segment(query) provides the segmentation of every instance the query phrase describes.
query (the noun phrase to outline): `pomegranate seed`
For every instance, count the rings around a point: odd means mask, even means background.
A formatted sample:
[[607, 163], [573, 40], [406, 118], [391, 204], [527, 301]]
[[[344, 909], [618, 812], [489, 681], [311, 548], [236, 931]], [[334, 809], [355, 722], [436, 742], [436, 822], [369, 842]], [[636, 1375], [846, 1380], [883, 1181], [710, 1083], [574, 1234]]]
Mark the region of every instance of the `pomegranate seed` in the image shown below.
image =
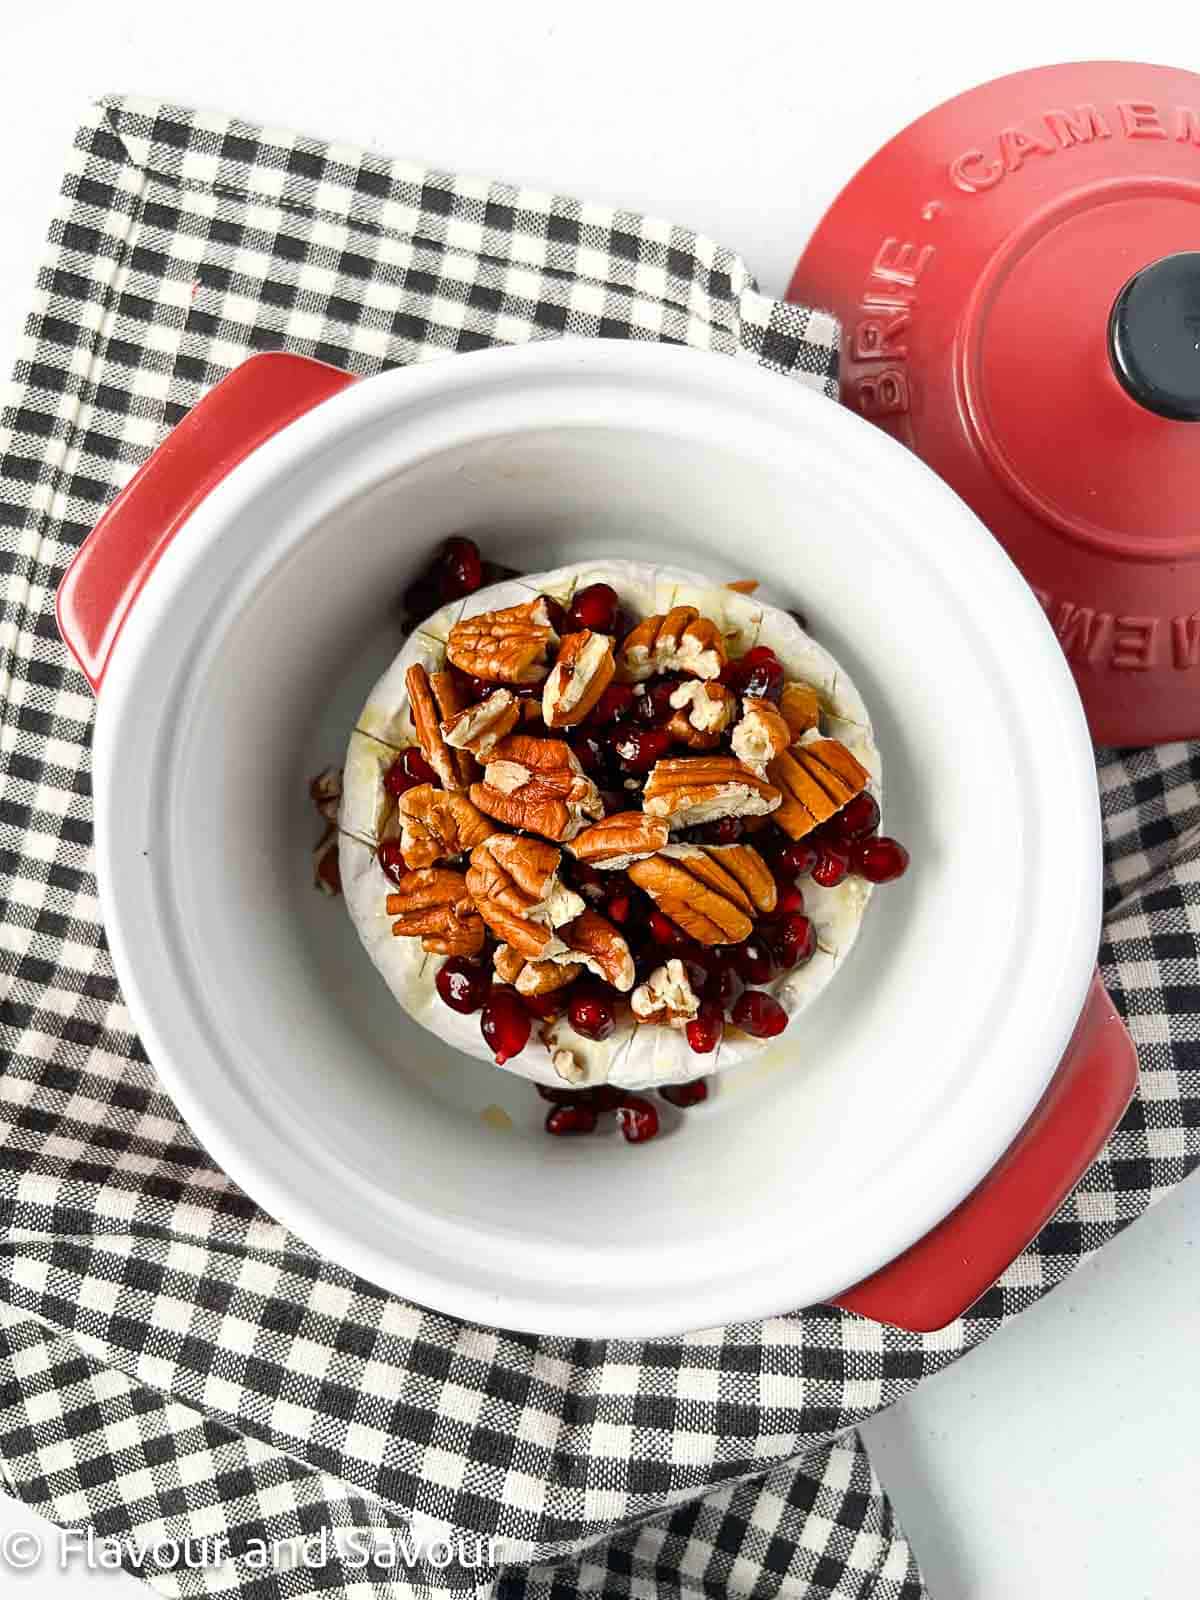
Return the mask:
[[854, 842], [865, 838], [877, 831], [881, 818], [880, 809], [876, 800], [869, 792], [863, 791], [848, 802], [846, 806], [834, 817], [832, 826], [837, 837], [846, 842]]
[[404, 591], [403, 600], [404, 609], [410, 622], [415, 624], [425, 619], [443, 603], [438, 585], [432, 574], [427, 572], [420, 577]]
[[804, 896], [802, 890], [794, 884], [786, 886], [777, 883], [777, 897], [773, 915], [782, 916], [791, 913], [802, 913], [804, 909]]
[[739, 998], [733, 1009], [732, 1021], [739, 1028], [757, 1038], [770, 1038], [779, 1035], [787, 1026], [788, 1016], [784, 1008], [774, 997], [761, 991], [749, 990]]
[[481, 1015], [481, 1031], [485, 1041], [492, 1050], [498, 1065], [502, 1065], [523, 1050], [529, 1039], [532, 1025], [530, 1017], [516, 991], [509, 986], [493, 986]]
[[664, 729], [648, 727], [634, 729], [611, 736], [611, 746], [621, 763], [623, 770], [631, 774], [648, 773], [659, 760], [667, 754], [672, 744], [670, 736]]
[[574, 861], [569, 863], [569, 873], [574, 886], [583, 890], [595, 888], [605, 891], [610, 887], [610, 880], [587, 862]]
[[[724, 1023], [723, 1010], [717, 1002], [706, 999], [702, 1004], [696, 1017], [692, 1018], [685, 1026], [685, 1034], [687, 1042], [692, 1051], [699, 1054], [708, 1054], [716, 1049], [721, 1039]], [[675, 1104], [693, 1104], [694, 1100], [674, 1100]], [[682, 1087], [691, 1088], [695, 1085], [687, 1085]], [[698, 1080], [703, 1089], [703, 1080]], [[668, 1094], [667, 1099], [674, 1098]], [[704, 1098], [703, 1094], [696, 1098]]]
[[451, 670], [456, 682], [463, 692], [465, 703], [472, 705], [487, 697], [501, 687], [500, 683], [491, 682], [475, 675], [464, 672], [453, 666]]
[[623, 1098], [616, 1111], [618, 1125], [624, 1138], [631, 1143], [645, 1142], [655, 1137], [659, 1130], [658, 1114], [652, 1103], [641, 1096], [630, 1095]]
[[710, 965], [710, 972], [703, 989], [704, 1000], [711, 1000], [720, 1007], [722, 1011], [727, 1011], [741, 994], [746, 985], [731, 961], [726, 960], [718, 965]]
[[435, 982], [440, 997], [447, 1006], [461, 1014], [471, 1014], [481, 1009], [489, 997], [491, 982], [489, 975], [481, 965], [462, 957], [452, 957], [442, 964], [436, 975]]
[[565, 985], [563, 989], [549, 992], [539, 995], [521, 995], [521, 1001], [527, 1011], [540, 1020], [548, 1020], [560, 1014], [566, 1002]]
[[552, 1104], [573, 1104], [590, 1102], [590, 1092], [586, 1089], [575, 1090], [559, 1086], [552, 1086], [540, 1083], [535, 1083], [536, 1092], [544, 1100]]
[[628, 920], [631, 910], [632, 903], [630, 893], [624, 889], [619, 889], [609, 895], [604, 905], [604, 913], [609, 920], [619, 925], [624, 925]]
[[575, 593], [564, 624], [566, 631], [574, 632], [586, 629], [610, 635], [616, 632], [619, 610], [619, 599], [615, 590], [607, 583], [595, 583]]
[[807, 964], [816, 952], [817, 944], [816, 930], [810, 919], [799, 913], [789, 913], [771, 924], [768, 935], [771, 952], [780, 968], [788, 970]]
[[383, 777], [384, 788], [393, 796], [398, 797], [415, 787], [427, 783], [438, 784], [437, 776], [418, 748], [411, 747], [404, 750], [388, 768]]
[[685, 1108], [698, 1104], [707, 1099], [708, 1093], [707, 1081], [704, 1077], [686, 1083], [662, 1086], [659, 1090], [660, 1095], [669, 1102], [678, 1107]]
[[477, 590], [482, 583], [483, 573], [481, 556], [478, 546], [470, 539], [459, 536], [447, 540], [433, 566], [441, 600], [445, 603], [461, 598]]
[[317, 868], [318, 875], [334, 896], [342, 893], [339, 852], [336, 848], [330, 848], [321, 858]]
[[624, 1092], [612, 1085], [605, 1084], [595, 1086], [587, 1091], [590, 1103], [594, 1105], [599, 1112], [610, 1112], [615, 1111], [625, 1097]]
[[397, 883], [407, 870], [402, 854], [400, 840], [393, 838], [382, 841], [377, 849], [377, 858], [383, 871]]
[[600, 726], [624, 720], [632, 714], [635, 704], [635, 697], [633, 687], [627, 684], [613, 682], [606, 687], [587, 718], [588, 722]]
[[705, 825], [700, 831], [703, 842], [718, 845], [726, 845], [735, 843], [741, 838], [744, 831], [744, 825], [741, 819], [735, 816], [729, 816]]
[[594, 1133], [597, 1122], [597, 1113], [593, 1106], [585, 1102], [555, 1105], [547, 1114], [545, 1121], [545, 1129], [548, 1134], [562, 1137]]
[[569, 742], [585, 773], [594, 778], [601, 778], [607, 775], [610, 750], [608, 745], [601, 735], [587, 731], [582, 731], [575, 734]]
[[[566, 610], [557, 599], [543, 594], [540, 598], [544, 601], [550, 624], [556, 634], [561, 635], [566, 630]], [[537, 691], [540, 695], [540, 686]]]
[[843, 881], [849, 869], [849, 858], [845, 853], [830, 845], [826, 845], [821, 848], [819, 857], [811, 875], [814, 882], [826, 888], [834, 888]]
[[785, 679], [784, 669], [772, 649], [759, 645], [734, 662], [728, 663], [721, 675], [721, 681], [741, 694], [778, 701], [781, 695]]
[[651, 725], [669, 721], [674, 714], [675, 708], [670, 705], [670, 698], [682, 680], [676, 676], [660, 676], [649, 681], [645, 686], [645, 693], [635, 698], [635, 715], [640, 722]]
[[894, 881], [903, 875], [908, 867], [911, 858], [906, 848], [895, 839], [888, 836], [878, 836], [866, 840], [857, 845], [853, 859], [853, 870], [868, 881], [878, 884]]
[[648, 920], [648, 928], [651, 936], [655, 942], [669, 950], [677, 950], [683, 948], [688, 942], [687, 936], [681, 928], [659, 910], [656, 909], [650, 913]]
[[786, 874], [798, 877], [808, 874], [816, 864], [819, 857], [819, 851], [817, 847], [806, 840], [787, 843], [775, 856], [773, 866], [779, 876]]
[[611, 1036], [615, 1028], [615, 1015], [609, 997], [597, 987], [581, 985], [575, 988], [568, 1003], [567, 1012], [571, 1027], [584, 1037], [596, 1041], [601, 1041]]
[[774, 974], [775, 966], [767, 942], [760, 938], [754, 937], [737, 947], [735, 958], [737, 974], [748, 984], [760, 984], [768, 982]]

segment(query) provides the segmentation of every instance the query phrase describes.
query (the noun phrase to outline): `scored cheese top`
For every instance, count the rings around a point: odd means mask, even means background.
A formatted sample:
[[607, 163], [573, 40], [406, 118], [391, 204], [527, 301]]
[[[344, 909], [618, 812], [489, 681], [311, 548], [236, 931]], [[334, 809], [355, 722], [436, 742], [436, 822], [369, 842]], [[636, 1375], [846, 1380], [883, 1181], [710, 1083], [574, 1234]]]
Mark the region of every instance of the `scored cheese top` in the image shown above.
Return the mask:
[[[481, 1035], [479, 1014], [463, 1015], [446, 1007], [437, 994], [434, 977], [444, 957], [423, 952], [419, 938], [394, 937], [385, 901], [393, 885], [376, 861], [375, 846], [394, 826], [395, 803], [382, 782], [398, 751], [417, 742], [405, 684], [406, 669], [419, 662], [431, 673], [445, 666], [445, 643], [450, 627], [461, 618], [522, 603], [543, 592], [567, 604], [575, 590], [600, 581], [612, 585], [632, 623], [687, 603], [719, 626], [733, 658], [762, 643], [775, 651], [789, 679], [800, 679], [818, 690], [823, 732], [840, 740], [872, 775], [872, 792], [880, 797], [881, 767], [866, 707], [846, 672], [788, 613], [681, 569], [617, 560], [579, 564], [494, 585], [441, 609], [415, 630], [370, 694], [349, 741], [344, 770], [339, 861], [346, 906], [363, 945], [399, 1003], [418, 1022], [472, 1058], [494, 1061]], [[502, 1068], [537, 1082], [578, 1087], [605, 1082], [632, 1089], [682, 1082], [726, 1070], [757, 1055], [766, 1045], [727, 1025], [724, 1039], [711, 1056], [693, 1053], [680, 1030], [658, 1025], [641, 1026], [629, 1015], [608, 1040], [597, 1043], [575, 1034], [564, 1017], [549, 1025], [546, 1043], [535, 1018], [528, 1046]], [[817, 930], [818, 951], [809, 964], [766, 985], [794, 1019], [827, 986], [856, 939], [872, 886], [851, 875], [833, 890], [803, 880], [805, 907]], [[794, 1022], [782, 1039], [796, 1036]]]

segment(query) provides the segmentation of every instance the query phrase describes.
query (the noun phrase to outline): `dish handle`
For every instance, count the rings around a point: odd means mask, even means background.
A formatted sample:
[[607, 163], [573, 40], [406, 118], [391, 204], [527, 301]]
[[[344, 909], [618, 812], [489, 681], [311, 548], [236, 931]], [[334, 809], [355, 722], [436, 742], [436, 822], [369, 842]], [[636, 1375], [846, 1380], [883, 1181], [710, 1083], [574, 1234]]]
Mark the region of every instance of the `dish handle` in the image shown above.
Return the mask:
[[98, 693], [118, 634], [156, 562], [193, 510], [234, 467], [288, 424], [355, 381], [353, 375], [307, 357], [270, 351], [249, 358], [206, 394], [163, 440], [103, 514], [67, 568], [56, 595], [56, 614], [60, 633], [92, 687]]
[[998, 1278], [1042, 1228], [1083, 1175], [1123, 1116], [1136, 1087], [1138, 1067], [1132, 1040], [1097, 974], [1065, 1055], [1033, 1115], [994, 1168], [959, 1206], [906, 1252], [832, 1301], [836, 1306], [911, 1332], [936, 1332], [963, 1314]]

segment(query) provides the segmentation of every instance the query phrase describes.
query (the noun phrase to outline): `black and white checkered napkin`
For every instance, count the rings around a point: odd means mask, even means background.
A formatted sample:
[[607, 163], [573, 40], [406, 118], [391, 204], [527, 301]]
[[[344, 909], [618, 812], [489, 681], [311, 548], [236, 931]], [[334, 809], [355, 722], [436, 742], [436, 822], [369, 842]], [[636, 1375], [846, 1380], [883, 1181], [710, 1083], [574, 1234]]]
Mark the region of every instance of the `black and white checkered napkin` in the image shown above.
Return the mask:
[[[762, 297], [738, 256], [680, 227], [563, 198], [411, 167], [359, 151], [158, 104], [116, 99], [96, 108], [79, 130], [0, 428], [0, 1047], [0, 1472], [7, 1489], [56, 1521], [110, 1536], [228, 1540], [228, 1559], [203, 1571], [151, 1558], [142, 1570], [162, 1593], [270, 1600], [320, 1591], [366, 1598], [458, 1591], [509, 1597], [843, 1596], [919, 1600], [918, 1568], [853, 1429], [920, 1380], [989, 1336], [1178, 1182], [1200, 1159], [1200, 747], [1175, 745], [1100, 761], [1111, 891], [1102, 971], [1139, 1045], [1142, 1089], [1103, 1156], [1038, 1240], [965, 1317], [935, 1336], [906, 1335], [827, 1308], [650, 1343], [541, 1339], [461, 1323], [388, 1296], [319, 1257], [262, 1213], [213, 1165], [159, 1088], [116, 988], [100, 924], [91, 862], [90, 693], [56, 635], [51, 599], [63, 568], [118, 487], [207, 388], [252, 351], [287, 347], [363, 373], [444, 353], [564, 333], [672, 340], [751, 359], [835, 395], [837, 331], [826, 316]], [[408, 1571], [406, 1543], [460, 1534], [498, 1540], [492, 1565], [441, 1567], [442, 1545]], [[300, 1535], [317, 1539], [308, 1568], [264, 1565], [263, 1547]]]

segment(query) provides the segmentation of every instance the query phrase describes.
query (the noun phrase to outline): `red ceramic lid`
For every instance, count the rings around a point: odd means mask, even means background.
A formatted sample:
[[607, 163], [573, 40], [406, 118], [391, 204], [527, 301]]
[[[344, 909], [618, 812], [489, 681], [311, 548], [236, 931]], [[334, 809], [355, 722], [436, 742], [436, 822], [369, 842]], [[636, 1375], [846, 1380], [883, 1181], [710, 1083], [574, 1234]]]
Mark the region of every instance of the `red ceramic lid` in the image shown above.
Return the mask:
[[797, 268], [788, 296], [834, 309], [843, 323], [842, 400], [920, 454], [978, 512], [1030, 580], [1072, 664], [1097, 741], [1135, 746], [1200, 735], [1200, 76], [1159, 66], [1094, 61], [1048, 67], [993, 80], [937, 108], [900, 133], [854, 177], [824, 217]]

